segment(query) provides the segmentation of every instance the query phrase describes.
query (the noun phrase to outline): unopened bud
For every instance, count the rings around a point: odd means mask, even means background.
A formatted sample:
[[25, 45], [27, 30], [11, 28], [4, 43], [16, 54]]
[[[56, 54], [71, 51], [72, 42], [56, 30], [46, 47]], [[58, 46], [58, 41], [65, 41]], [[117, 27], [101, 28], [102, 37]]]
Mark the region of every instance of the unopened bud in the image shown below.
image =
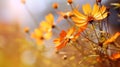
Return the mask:
[[24, 32], [27, 33], [29, 33], [29, 28], [27, 26], [25, 29], [24, 27]]
[[58, 7], [58, 3], [55, 3], [51, 6], [55, 9], [59, 8]]
[[69, 18], [68, 17], [65, 13], [63, 17], [65, 18], [63, 19], [65, 19]]
[[64, 55], [63, 58], [63, 60], [66, 60], [67, 59], [67, 55]]
[[71, 4], [73, 3], [73, 0], [67, 0], [68, 3]]

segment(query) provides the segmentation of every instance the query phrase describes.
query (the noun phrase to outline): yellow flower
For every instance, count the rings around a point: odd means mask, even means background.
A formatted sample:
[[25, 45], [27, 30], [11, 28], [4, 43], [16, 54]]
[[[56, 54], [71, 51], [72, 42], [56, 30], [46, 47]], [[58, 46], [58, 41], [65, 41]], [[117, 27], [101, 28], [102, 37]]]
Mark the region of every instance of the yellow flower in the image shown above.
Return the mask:
[[104, 45], [109, 44], [113, 42], [120, 36], [120, 32], [117, 32], [117, 33], [107, 40], [102, 44]]
[[31, 38], [34, 38], [36, 40], [37, 44], [43, 44], [43, 41], [44, 39], [42, 31], [39, 29], [35, 29], [33, 33], [31, 34]]
[[94, 21], [98, 21], [103, 19], [107, 17], [108, 12], [106, 12], [106, 7], [104, 6], [99, 7], [97, 4], [94, 4], [93, 10], [90, 5], [91, 4], [85, 4], [85, 6], [84, 4], [82, 8], [84, 13], [84, 14], [81, 13], [76, 9], [73, 10], [73, 14], [76, 16], [72, 17], [72, 19], [78, 27], [80, 27], [86, 25], [90, 22]]
[[43, 41], [46, 40], [50, 39], [52, 35], [52, 32], [46, 32], [48, 33], [43, 32], [40, 28], [36, 28], [32, 34], [31, 33], [31, 38], [34, 38], [36, 40], [37, 44], [43, 44]]
[[40, 27], [43, 32], [48, 32], [52, 31], [52, 29], [54, 26], [54, 18], [52, 14], [51, 13], [49, 14], [45, 17], [45, 21], [40, 22]]
[[52, 35], [52, 29], [54, 25], [54, 18], [52, 14], [51, 13], [49, 14], [45, 17], [45, 21], [40, 22], [40, 26], [34, 30], [34, 31], [31, 35], [31, 37], [35, 39], [38, 44], [43, 44], [43, 41], [46, 40], [50, 39]]
[[52, 28], [54, 28], [55, 27], [54, 22], [54, 18], [52, 14], [51, 13], [49, 14], [45, 17], [45, 21], [40, 22], [40, 26], [39, 27], [43, 34], [44, 34], [44, 38], [46, 39], [50, 39], [52, 35]]
[[73, 27], [66, 32], [64, 30], [60, 33], [60, 37], [55, 39], [54, 42], [57, 46], [56, 45], [57, 50], [59, 50], [66, 46], [66, 44], [70, 42], [71, 40], [74, 41], [78, 38], [79, 34], [80, 33], [75, 33], [75, 28]]

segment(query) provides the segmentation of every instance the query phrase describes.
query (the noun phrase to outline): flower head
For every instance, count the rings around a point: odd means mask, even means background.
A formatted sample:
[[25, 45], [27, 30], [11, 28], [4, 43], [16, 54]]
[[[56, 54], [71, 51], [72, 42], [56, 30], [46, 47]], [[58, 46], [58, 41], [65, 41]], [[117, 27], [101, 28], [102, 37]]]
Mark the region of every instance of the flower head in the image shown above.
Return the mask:
[[48, 33], [43, 32], [40, 28], [36, 28], [38, 29], [35, 29], [33, 33], [31, 34], [31, 38], [34, 38], [36, 40], [37, 44], [43, 44], [43, 41], [46, 40], [50, 39], [52, 35], [52, 32], [46, 32]]
[[45, 18], [45, 19], [46, 20], [41, 22], [39, 27], [34, 30], [34, 31], [31, 35], [32, 38], [36, 39], [36, 40], [38, 44], [42, 44], [43, 42], [43, 40], [47, 40], [51, 38], [52, 34], [52, 27], [54, 24], [54, 18], [52, 14], [48, 14]]
[[43, 41], [44, 39], [42, 31], [39, 29], [35, 29], [33, 33], [31, 34], [31, 38], [34, 38], [36, 40], [37, 44], [43, 44]]
[[81, 13], [76, 9], [73, 10], [73, 14], [76, 16], [72, 17], [72, 19], [78, 27], [84, 26], [85, 25], [89, 23], [89, 22], [98, 21], [103, 19], [107, 17], [108, 12], [106, 12], [106, 7], [104, 6], [99, 7], [97, 4], [94, 4], [93, 10], [90, 5], [91, 4], [85, 4], [85, 6], [84, 4], [82, 8], [84, 13], [84, 14]]
[[66, 32], [64, 30], [60, 33], [60, 37], [55, 39], [54, 42], [57, 46], [56, 45], [57, 50], [58, 50], [66, 46], [66, 44], [70, 42], [70, 41], [74, 41], [78, 38], [79, 34], [77, 33], [75, 33], [75, 28], [73, 27]]
[[52, 34], [52, 29], [54, 26], [54, 18], [52, 14], [48, 14], [45, 18], [45, 21], [40, 22], [40, 26], [39, 27], [42, 31], [42, 32], [46, 33], [50, 33], [51, 32]]

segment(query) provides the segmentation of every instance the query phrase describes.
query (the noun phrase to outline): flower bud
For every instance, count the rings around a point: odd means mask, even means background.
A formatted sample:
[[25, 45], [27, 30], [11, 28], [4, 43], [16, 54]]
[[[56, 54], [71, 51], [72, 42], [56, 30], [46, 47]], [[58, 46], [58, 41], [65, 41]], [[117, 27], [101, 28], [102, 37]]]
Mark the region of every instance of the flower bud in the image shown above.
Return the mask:
[[58, 7], [58, 3], [55, 3], [51, 6], [55, 9], [59, 8]]
[[24, 27], [24, 32], [27, 33], [29, 33], [29, 28], [27, 26], [25, 29]]
[[65, 55], [62, 57], [64, 61], [65, 60], [67, 59], [67, 55]]
[[68, 3], [71, 4], [73, 3], [73, 0], [67, 0]]

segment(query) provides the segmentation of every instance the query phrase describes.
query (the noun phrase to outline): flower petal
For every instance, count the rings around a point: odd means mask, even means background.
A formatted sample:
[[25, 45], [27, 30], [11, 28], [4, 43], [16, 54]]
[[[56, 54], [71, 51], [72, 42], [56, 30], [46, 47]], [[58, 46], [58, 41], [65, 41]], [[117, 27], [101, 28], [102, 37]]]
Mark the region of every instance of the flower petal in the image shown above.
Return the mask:
[[57, 50], [59, 50], [66, 46], [66, 45], [68, 42], [68, 40], [65, 40], [65, 41], [60, 44], [61, 45], [56, 46]]
[[75, 28], [73, 27], [69, 29], [66, 36], [68, 38], [75, 32]]
[[108, 16], [108, 12], [107, 12], [103, 14], [98, 16], [99, 17], [95, 17], [96, 20], [101, 20], [107, 17]]
[[45, 17], [47, 23], [48, 21], [48, 24], [53, 25], [54, 19], [53, 15], [51, 13], [49, 14]]
[[82, 19], [86, 19], [86, 16], [82, 14], [76, 9], [75, 10], [74, 8], [73, 13], [77, 18]]
[[94, 4], [93, 11], [92, 10], [92, 15], [95, 17], [97, 14], [99, 10], [99, 6], [96, 4]]
[[90, 14], [92, 10], [90, 4], [86, 4], [82, 6], [83, 11], [85, 15], [89, 15]]

